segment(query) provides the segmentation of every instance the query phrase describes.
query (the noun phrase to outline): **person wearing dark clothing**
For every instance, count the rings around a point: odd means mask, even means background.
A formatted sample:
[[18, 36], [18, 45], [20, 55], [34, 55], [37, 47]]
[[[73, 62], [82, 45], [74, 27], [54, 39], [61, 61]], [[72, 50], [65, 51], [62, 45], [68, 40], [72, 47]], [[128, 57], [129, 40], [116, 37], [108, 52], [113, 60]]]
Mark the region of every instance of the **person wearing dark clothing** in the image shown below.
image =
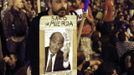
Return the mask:
[[3, 31], [6, 42], [6, 46], [9, 53], [9, 55], [7, 54], [4, 59], [5, 61], [13, 71], [12, 71], [13, 73], [7, 75], [11, 75], [13, 74], [22, 66], [23, 66], [26, 61], [25, 60], [25, 51], [26, 53], [25, 44], [25, 39], [27, 35], [28, 31], [28, 21], [26, 15], [22, 10], [23, 6], [22, 0], [13, 0], [13, 5], [11, 9], [7, 10], [7, 12], [5, 12], [2, 22], [3, 26]]
[[118, 63], [119, 59], [119, 57], [117, 53], [117, 50], [115, 46], [111, 44], [110, 39], [107, 37], [103, 37], [102, 40], [102, 58], [104, 61], [104, 62], [108, 61], [106, 62], [111, 62]]
[[29, 28], [28, 37], [27, 35], [26, 42], [26, 52], [27, 50], [26, 54], [27, 60], [30, 60], [31, 67], [32, 75], [38, 75], [39, 73], [39, 22], [41, 17], [45, 15], [48, 15], [48, 9], [47, 11], [39, 13], [37, 17], [36, 15], [35, 19], [34, 17], [31, 23], [31, 26]]
[[134, 73], [134, 58], [133, 60], [134, 56], [134, 50], [128, 50], [120, 59], [120, 64], [121, 72], [123, 73], [127, 73], [129, 75], [133, 75]]
[[94, 51], [99, 54], [101, 54], [102, 49], [101, 46], [102, 42], [101, 44], [101, 33], [98, 31], [94, 31], [91, 37], [92, 43], [92, 47], [93, 51]]
[[85, 56], [83, 55], [77, 56], [78, 60], [77, 61], [77, 75], [85, 75], [85, 71], [90, 65], [90, 63], [89, 62], [85, 62]]
[[26, 44], [27, 48], [27, 53], [28, 51], [27, 55], [29, 56], [27, 56], [30, 61], [31, 65], [32, 75], [38, 75], [39, 73], [39, 65], [38, 67], [39, 63], [39, 22], [41, 17], [47, 15], [54, 15], [65, 16], [63, 15], [67, 14], [67, 4], [66, 0], [49, 0], [48, 3], [49, 9], [47, 11], [39, 13], [38, 16], [37, 16], [33, 19], [30, 28], [29, 26], [29, 31], [27, 41], [27, 46]]
[[113, 29], [113, 22], [114, 18], [115, 10], [114, 0], [105, 0], [105, 4], [104, 8], [105, 6], [104, 11], [103, 22], [104, 20], [102, 27], [102, 31], [101, 29], [102, 36], [105, 35], [110, 36], [111, 33]]

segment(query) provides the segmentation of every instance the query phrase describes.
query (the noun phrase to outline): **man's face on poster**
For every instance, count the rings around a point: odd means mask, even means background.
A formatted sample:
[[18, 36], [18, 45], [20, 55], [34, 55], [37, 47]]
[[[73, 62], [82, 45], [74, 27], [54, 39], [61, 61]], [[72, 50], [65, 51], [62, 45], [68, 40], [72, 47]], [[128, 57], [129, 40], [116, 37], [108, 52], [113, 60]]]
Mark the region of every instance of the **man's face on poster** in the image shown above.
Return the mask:
[[53, 35], [51, 39], [50, 37], [50, 45], [49, 48], [50, 46], [50, 51], [54, 54], [55, 54], [63, 47], [64, 39], [62, 35], [58, 33], [57, 33]]
[[65, 16], [67, 13], [67, 0], [52, 0], [51, 2], [51, 6], [52, 12], [54, 15]]

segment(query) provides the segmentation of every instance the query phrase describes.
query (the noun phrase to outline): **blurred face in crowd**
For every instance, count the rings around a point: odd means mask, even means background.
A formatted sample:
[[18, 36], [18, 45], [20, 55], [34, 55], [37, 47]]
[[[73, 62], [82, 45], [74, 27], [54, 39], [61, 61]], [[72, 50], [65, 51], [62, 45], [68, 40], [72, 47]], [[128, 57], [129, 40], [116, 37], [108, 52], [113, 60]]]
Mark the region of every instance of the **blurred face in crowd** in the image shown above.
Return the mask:
[[67, 0], [50, 0], [49, 6], [52, 11], [52, 14], [55, 15], [63, 16], [67, 14]]
[[79, 8], [82, 2], [81, 0], [76, 0], [76, 7]]
[[114, 69], [112, 75], [118, 75], [118, 74], [116, 70], [117, 69]]
[[54, 32], [50, 38], [50, 43], [49, 48], [50, 46], [50, 51], [54, 54], [55, 54], [63, 47], [64, 39], [64, 38], [60, 32], [55, 32], [55, 34]]
[[14, 0], [14, 7], [19, 8], [17, 9], [22, 9], [23, 7], [23, 5], [22, 0]]

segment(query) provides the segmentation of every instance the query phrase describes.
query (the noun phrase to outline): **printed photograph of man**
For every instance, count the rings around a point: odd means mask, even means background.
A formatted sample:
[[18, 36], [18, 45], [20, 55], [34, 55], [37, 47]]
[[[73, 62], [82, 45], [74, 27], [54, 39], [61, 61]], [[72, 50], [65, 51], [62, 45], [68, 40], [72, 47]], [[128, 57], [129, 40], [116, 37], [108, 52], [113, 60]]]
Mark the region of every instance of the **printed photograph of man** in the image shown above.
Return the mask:
[[64, 45], [64, 38], [62, 34], [63, 33], [58, 32], [54, 32], [50, 37], [50, 39], [49, 46], [45, 47], [45, 72], [51, 72], [65, 70], [69, 70], [70, 68], [70, 63], [68, 59], [69, 55], [69, 52], [67, 51], [62, 51], [61, 49]]

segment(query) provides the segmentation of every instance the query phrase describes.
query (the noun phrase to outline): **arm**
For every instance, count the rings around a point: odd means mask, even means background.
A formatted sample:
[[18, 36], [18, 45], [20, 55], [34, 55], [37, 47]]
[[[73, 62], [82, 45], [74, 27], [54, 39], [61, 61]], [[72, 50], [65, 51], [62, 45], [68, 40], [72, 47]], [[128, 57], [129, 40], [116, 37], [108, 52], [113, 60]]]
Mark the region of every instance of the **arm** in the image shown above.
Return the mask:
[[10, 56], [6, 56], [4, 57], [4, 61], [10, 65], [10, 66], [15, 67], [17, 59], [15, 55], [14, 54], [10, 54]]
[[63, 56], [63, 67], [65, 68], [69, 68], [70, 67], [70, 63], [68, 58], [69, 52], [68, 51], [64, 51]]
[[[14, 42], [11, 37], [12, 37], [12, 22], [13, 18], [11, 14], [10, 15], [10, 11], [6, 11], [6, 13], [4, 15], [2, 22], [4, 35], [7, 45], [9, 53], [10, 53], [10, 56], [8, 56], [4, 57], [5, 62], [6, 62], [11, 66], [15, 66], [17, 59], [15, 53], [14, 55], [15, 52], [13, 46], [15, 45], [10, 41], [13, 41]], [[12, 46], [12, 48], [11, 48], [8, 46]]]
[[5, 36], [7, 42], [10, 38], [11, 36], [11, 16], [9, 12], [7, 11], [4, 16], [2, 21], [3, 27], [4, 36]]
[[108, 8], [108, 4], [107, 6], [108, 2], [105, 2], [104, 10], [104, 14], [103, 19], [104, 20], [107, 14]]

